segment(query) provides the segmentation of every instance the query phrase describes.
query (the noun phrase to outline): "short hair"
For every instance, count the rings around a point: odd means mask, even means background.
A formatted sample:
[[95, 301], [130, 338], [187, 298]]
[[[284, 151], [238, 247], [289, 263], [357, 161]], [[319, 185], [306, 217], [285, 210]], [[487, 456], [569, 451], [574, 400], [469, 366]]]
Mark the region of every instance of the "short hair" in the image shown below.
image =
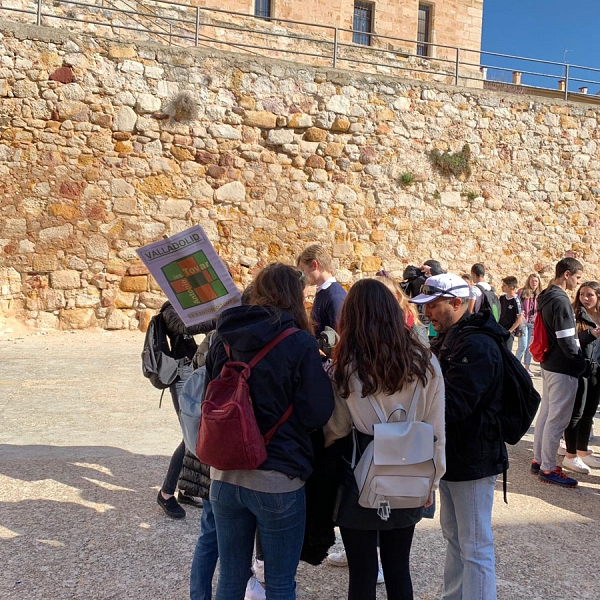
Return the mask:
[[471, 268], [471, 273], [477, 276], [477, 277], [481, 277], [485, 276], [485, 269], [484, 265], [480, 263], [475, 263]]
[[465, 273], [461, 275], [461, 278], [468, 282], [472, 283], [473, 281], [471, 275], [467, 273]]
[[319, 265], [322, 271], [333, 272], [333, 268], [330, 256], [322, 245], [318, 244], [311, 244], [299, 255], [297, 262], [299, 266], [301, 263], [310, 264], [314, 259]]
[[583, 265], [576, 259], [571, 257], [567, 257], [562, 259], [556, 264], [555, 271], [555, 278], [557, 279], [563, 276], [566, 271], [569, 271], [572, 275], [578, 271], [583, 271]]
[[504, 284], [513, 289], [518, 287], [518, 281], [516, 277], [512, 276], [508, 276], [504, 278], [503, 277], [502, 281]]

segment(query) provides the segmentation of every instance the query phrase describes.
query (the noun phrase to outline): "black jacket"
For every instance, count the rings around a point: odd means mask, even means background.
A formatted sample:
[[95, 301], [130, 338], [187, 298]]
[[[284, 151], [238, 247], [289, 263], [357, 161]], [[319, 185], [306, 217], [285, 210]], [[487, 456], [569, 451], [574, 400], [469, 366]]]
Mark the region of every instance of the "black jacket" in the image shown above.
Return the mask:
[[197, 458], [190, 452], [186, 450], [177, 486], [181, 490], [190, 496], [199, 497], [205, 499], [209, 499], [209, 495], [211, 482], [210, 477], [210, 468], [209, 466], [199, 462]]
[[506, 446], [502, 440], [495, 415], [499, 412], [501, 405], [503, 366], [501, 352], [496, 340], [507, 340], [508, 334], [494, 319], [488, 309], [480, 313], [465, 316], [447, 332], [432, 341], [431, 349], [439, 359], [445, 382], [446, 422], [446, 454], [447, 468], [443, 479], [450, 481], [465, 481], [479, 479], [501, 473], [508, 464]]
[[542, 315], [548, 338], [549, 347], [544, 360], [540, 365], [542, 369], [552, 372], [578, 377], [584, 373], [586, 367], [584, 358], [580, 348], [576, 328], [575, 315], [568, 296], [565, 291], [555, 285], [550, 285], [547, 289], [540, 293], [538, 300], [538, 310]]
[[170, 302], [166, 302], [160, 309], [165, 322], [173, 357], [177, 359], [188, 359], [191, 361], [197, 349], [197, 345], [192, 336], [196, 335], [210, 333], [215, 327], [215, 320], [206, 321], [186, 328], [186, 326]]
[[575, 317], [580, 330], [578, 334], [578, 337], [584, 358], [590, 363], [594, 363], [592, 369], [594, 373], [597, 371], [597, 359], [596, 361], [597, 352], [596, 348], [600, 343], [591, 333], [590, 330], [597, 327], [595, 323], [588, 314], [585, 308], [581, 305], [579, 314]]
[[[285, 339], [254, 367], [248, 381], [256, 418], [260, 431], [264, 435], [274, 426], [292, 402], [294, 408], [290, 418], [278, 428], [267, 448], [267, 459], [258, 469], [273, 470], [306, 480], [312, 472], [313, 454], [310, 432], [325, 425], [333, 412], [333, 393], [330, 381], [323, 368], [315, 337], [302, 329]], [[208, 352], [206, 364], [209, 382], [218, 377], [227, 358], [223, 343], [230, 347], [232, 359], [248, 363], [257, 353], [281, 332], [295, 325], [293, 317], [288, 313], [270, 307], [248, 306], [243, 305], [223, 311], [217, 323], [216, 338]]]

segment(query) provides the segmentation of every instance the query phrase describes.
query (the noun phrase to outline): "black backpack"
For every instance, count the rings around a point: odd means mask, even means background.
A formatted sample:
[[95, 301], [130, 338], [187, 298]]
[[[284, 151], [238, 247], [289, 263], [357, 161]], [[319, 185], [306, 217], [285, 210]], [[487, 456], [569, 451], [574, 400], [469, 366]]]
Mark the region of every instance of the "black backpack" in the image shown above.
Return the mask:
[[158, 314], [152, 317], [147, 330], [142, 353], [142, 368], [144, 376], [149, 379], [153, 386], [159, 389], [164, 389], [168, 387], [178, 379], [178, 360], [174, 358], [167, 339], [166, 324], [161, 310]]
[[503, 370], [501, 409], [496, 416], [500, 426], [502, 438], [506, 443], [513, 445], [517, 444], [527, 432], [538, 410], [541, 400], [540, 395], [534, 387], [532, 378], [514, 354], [507, 349], [502, 340], [490, 333], [483, 332], [496, 340], [502, 356]]
[[479, 284], [476, 284], [476, 287], [481, 291], [482, 295], [482, 300], [479, 312], [481, 312], [486, 309], [490, 310], [495, 320], [498, 322], [500, 317], [501, 311], [501, 306], [500, 301], [496, 293], [492, 287], [489, 291]]

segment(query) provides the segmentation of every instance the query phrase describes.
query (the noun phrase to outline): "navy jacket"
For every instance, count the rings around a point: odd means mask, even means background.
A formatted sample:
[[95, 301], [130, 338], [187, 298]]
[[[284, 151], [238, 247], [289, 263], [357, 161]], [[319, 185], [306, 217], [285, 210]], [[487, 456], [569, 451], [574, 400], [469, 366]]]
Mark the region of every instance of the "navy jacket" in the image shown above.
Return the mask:
[[443, 480], [462, 481], [474, 480], [502, 473], [505, 466], [509, 467], [506, 447], [501, 438], [496, 416], [501, 407], [503, 368], [501, 352], [497, 342], [508, 339], [508, 332], [497, 323], [489, 310], [464, 317], [445, 334], [432, 341], [431, 349], [439, 359], [445, 382], [446, 420], [446, 455], [447, 467]]
[[[294, 408], [290, 418], [278, 428], [267, 448], [267, 459], [258, 469], [273, 470], [306, 480], [312, 472], [313, 454], [310, 432], [324, 426], [332, 415], [334, 404], [332, 386], [323, 368], [315, 338], [308, 332], [301, 330], [283, 340], [254, 367], [248, 381], [255, 414], [260, 431], [264, 435], [274, 426], [292, 403]], [[232, 360], [248, 362], [265, 346], [285, 329], [296, 326], [291, 314], [269, 307], [243, 305], [223, 311], [217, 323], [216, 338], [209, 350], [206, 362], [208, 381], [219, 377], [222, 367], [228, 359], [223, 344], [227, 344], [231, 350]]]
[[343, 287], [338, 282], [333, 282], [330, 286], [316, 293], [311, 313], [311, 317], [315, 325], [315, 332], [317, 336], [328, 326], [337, 331], [337, 325], [343, 304], [347, 294]]
[[550, 285], [547, 289], [540, 293], [538, 300], [538, 309], [541, 313], [548, 337], [549, 348], [544, 360], [540, 365], [542, 369], [552, 372], [578, 377], [584, 373], [586, 366], [577, 335], [575, 315], [568, 296], [565, 291], [555, 285]]

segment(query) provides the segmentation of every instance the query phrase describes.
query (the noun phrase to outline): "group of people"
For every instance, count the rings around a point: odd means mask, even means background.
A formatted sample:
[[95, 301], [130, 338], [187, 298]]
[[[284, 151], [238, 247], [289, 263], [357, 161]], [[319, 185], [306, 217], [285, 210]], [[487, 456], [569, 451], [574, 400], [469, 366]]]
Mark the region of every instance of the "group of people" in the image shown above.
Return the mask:
[[[496, 596], [495, 561], [492, 531], [492, 509], [497, 476], [508, 468], [508, 456], [497, 418], [501, 405], [503, 367], [500, 344], [512, 347], [513, 336], [519, 336], [517, 354], [529, 370], [532, 356], [528, 353], [536, 311], [541, 311], [550, 344], [542, 368], [544, 394], [536, 428], [532, 470], [543, 481], [569, 487], [576, 484], [556, 464], [556, 454], [564, 431], [568, 465], [600, 463], [588, 450], [588, 439], [600, 392], [596, 371], [597, 339], [600, 335], [599, 284], [590, 281], [580, 287], [573, 312], [566, 290], [575, 290], [582, 277], [582, 264], [570, 257], [557, 263], [555, 279], [544, 292], [535, 273], [518, 292], [514, 276], [503, 279], [503, 294], [496, 307], [483, 265], [475, 264], [467, 277], [445, 272], [437, 261], [427, 261], [420, 267], [408, 267], [402, 282], [396, 282], [384, 271], [355, 283], [347, 292], [335, 279], [330, 256], [316, 243], [303, 250], [295, 267], [276, 262], [262, 269], [242, 295], [242, 305], [224, 311], [216, 321], [186, 329], [171, 305], [162, 307], [173, 350], [180, 363], [180, 376], [171, 390], [176, 411], [181, 386], [194, 366], [205, 363], [207, 382], [217, 379], [228, 360], [247, 363], [282, 332], [296, 328], [253, 367], [248, 382], [255, 418], [261, 434], [270, 433], [265, 462], [254, 470], [220, 470], [200, 463], [181, 443], [174, 454], [157, 502], [171, 518], [186, 516], [179, 502], [203, 503], [200, 533], [193, 560], [190, 581], [190, 600], [210, 600], [216, 562], [221, 561], [216, 600], [294, 600], [295, 578], [313, 511], [311, 475], [328, 451], [336, 455], [331, 523], [339, 527], [345, 550], [330, 557], [332, 564], [348, 564], [350, 600], [375, 600], [377, 583], [384, 580], [389, 600], [413, 599], [409, 559], [415, 528], [439, 489], [441, 530], [447, 543], [443, 598], [447, 600], [494, 600]], [[374, 426], [389, 419], [399, 408], [433, 427], [435, 472], [428, 499], [419, 507], [391, 509], [384, 519], [378, 510], [361, 505], [353, 466], [374, 436]], [[182, 465], [187, 462], [198, 489], [174, 495]], [[318, 347], [323, 332], [338, 332], [331, 357]], [[198, 351], [191, 336], [215, 330], [209, 341]], [[309, 316], [304, 308], [307, 287], [317, 286]]]

